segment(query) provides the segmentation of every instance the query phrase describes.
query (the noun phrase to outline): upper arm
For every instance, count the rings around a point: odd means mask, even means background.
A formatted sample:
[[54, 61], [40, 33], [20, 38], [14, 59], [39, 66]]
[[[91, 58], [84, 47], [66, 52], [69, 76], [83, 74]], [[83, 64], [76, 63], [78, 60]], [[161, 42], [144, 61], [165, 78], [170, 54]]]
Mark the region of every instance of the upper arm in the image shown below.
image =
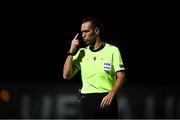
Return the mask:
[[126, 78], [125, 77], [125, 71], [117, 71], [116, 73], [116, 77], [122, 79]]

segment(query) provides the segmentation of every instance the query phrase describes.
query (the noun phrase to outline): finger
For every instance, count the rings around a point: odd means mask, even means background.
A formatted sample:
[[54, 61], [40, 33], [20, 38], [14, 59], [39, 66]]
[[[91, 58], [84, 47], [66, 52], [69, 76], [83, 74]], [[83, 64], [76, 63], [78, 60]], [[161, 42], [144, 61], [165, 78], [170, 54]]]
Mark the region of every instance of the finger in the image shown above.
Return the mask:
[[108, 106], [110, 106], [111, 102], [110, 100], [108, 103]]
[[101, 108], [105, 108], [108, 104], [108, 101], [106, 99], [102, 99], [104, 100], [101, 102]]
[[75, 42], [75, 45], [79, 45], [79, 41], [77, 39]]
[[79, 42], [79, 40], [75, 39], [75, 42]]
[[102, 105], [100, 107], [102, 110], [105, 106], [105, 105], [103, 102]]
[[109, 106], [109, 102], [104, 102], [102, 106], [102, 108], [107, 108], [105, 107]]
[[103, 99], [100, 105], [100, 108], [103, 108], [104, 106], [104, 101], [106, 100]]
[[72, 44], [78, 44], [79, 42], [79, 40], [75, 39], [73, 39], [72, 42]]
[[101, 108], [106, 108], [104, 107], [110, 106], [111, 102], [111, 99], [110, 101], [108, 100], [104, 100], [102, 103]]
[[74, 39], [78, 39], [77, 38], [79, 34], [78, 32], [74, 38]]

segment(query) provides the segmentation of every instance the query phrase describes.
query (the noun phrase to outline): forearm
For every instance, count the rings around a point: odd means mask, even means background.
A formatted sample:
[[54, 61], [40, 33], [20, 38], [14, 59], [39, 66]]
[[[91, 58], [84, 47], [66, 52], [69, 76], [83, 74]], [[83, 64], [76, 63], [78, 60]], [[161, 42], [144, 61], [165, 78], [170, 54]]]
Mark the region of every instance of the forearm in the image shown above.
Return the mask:
[[114, 95], [113, 96], [117, 94], [118, 90], [120, 89], [123, 84], [125, 80], [125, 73], [124, 72], [120, 72], [117, 74], [117, 78], [115, 83], [111, 91], [110, 90], [110, 94]]
[[102, 108], [106, 107], [110, 105], [114, 96], [116, 95], [118, 91], [121, 87], [124, 82], [125, 78], [125, 73], [123, 72], [119, 72], [115, 75], [117, 75], [117, 78], [115, 83], [111, 91], [102, 99], [100, 107]]
[[63, 72], [63, 78], [66, 79], [70, 79], [72, 75], [73, 68], [72, 61], [72, 55], [68, 55], [64, 65]]
[[72, 55], [74, 54], [79, 43], [79, 40], [77, 39], [78, 35], [77, 33], [76, 35], [73, 39], [71, 43], [70, 51], [68, 51], [72, 54], [70, 56], [69, 54], [65, 62], [63, 70], [63, 78], [66, 79], [71, 79], [71, 78], [77, 71], [78, 70], [74, 70], [73, 67], [72, 61], [73, 57]]

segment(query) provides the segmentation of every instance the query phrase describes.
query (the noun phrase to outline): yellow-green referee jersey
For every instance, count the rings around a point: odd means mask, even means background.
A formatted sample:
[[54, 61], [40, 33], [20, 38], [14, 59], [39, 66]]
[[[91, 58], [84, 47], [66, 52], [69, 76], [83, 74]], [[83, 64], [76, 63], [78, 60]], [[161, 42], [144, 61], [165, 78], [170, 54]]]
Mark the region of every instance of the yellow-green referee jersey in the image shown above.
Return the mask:
[[116, 79], [116, 72], [121, 70], [125, 70], [121, 56], [119, 49], [115, 46], [107, 43], [105, 43], [104, 47], [100, 50], [95, 52], [89, 49], [89, 46], [85, 48], [81, 48], [76, 54], [77, 55], [73, 56], [73, 65], [75, 65], [81, 72], [82, 86], [81, 93], [85, 93], [83, 94], [90, 93], [103, 93], [111, 91]]

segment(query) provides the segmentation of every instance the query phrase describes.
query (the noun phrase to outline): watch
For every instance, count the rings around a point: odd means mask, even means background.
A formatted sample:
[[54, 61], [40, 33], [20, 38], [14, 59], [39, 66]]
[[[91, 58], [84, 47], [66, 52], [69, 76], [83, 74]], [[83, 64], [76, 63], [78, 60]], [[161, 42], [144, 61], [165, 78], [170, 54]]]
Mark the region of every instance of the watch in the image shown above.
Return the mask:
[[72, 55], [72, 56], [76, 54], [70, 52], [69, 50], [67, 53], [68, 55]]

